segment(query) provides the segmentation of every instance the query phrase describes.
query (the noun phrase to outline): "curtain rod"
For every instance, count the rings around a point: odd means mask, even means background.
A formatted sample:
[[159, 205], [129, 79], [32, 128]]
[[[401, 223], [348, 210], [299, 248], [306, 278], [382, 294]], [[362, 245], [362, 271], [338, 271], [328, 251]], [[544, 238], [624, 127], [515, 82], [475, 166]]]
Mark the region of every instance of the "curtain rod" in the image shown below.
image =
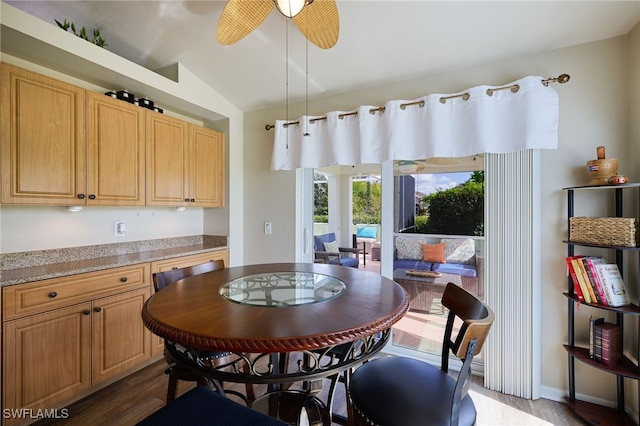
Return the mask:
[[[554, 77], [541, 80], [541, 84], [547, 87], [551, 83], [555, 83], [564, 84], [570, 80], [570, 75], [566, 74], [562, 74], [554, 78]], [[512, 94], [518, 92], [520, 87], [517, 84], [515, 85], [500, 87], [486, 90], [486, 95], [492, 96], [494, 92], [505, 90], [511, 90]], [[450, 96], [442, 97], [438, 100], [444, 105], [448, 99], [461, 98], [466, 101], [470, 98], [469, 93], [464, 93]], [[417, 105], [421, 107], [425, 106], [425, 102], [421, 100], [421, 101], [410, 102], [401, 104], [400, 107], [403, 111], [408, 106]], [[368, 110], [370, 114], [374, 114], [377, 112], [384, 112], [386, 107], [382, 106]], [[357, 111], [350, 112], [337, 115], [341, 119], [347, 116], [357, 115]], [[309, 120], [310, 125], [311, 124], [317, 121], [326, 120], [326, 116], [314, 118]], [[299, 124], [299, 120], [292, 122], [284, 123], [284, 129], [291, 125], [295, 125]], [[268, 131], [276, 127], [272, 124], [267, 124], [264, 129]]]

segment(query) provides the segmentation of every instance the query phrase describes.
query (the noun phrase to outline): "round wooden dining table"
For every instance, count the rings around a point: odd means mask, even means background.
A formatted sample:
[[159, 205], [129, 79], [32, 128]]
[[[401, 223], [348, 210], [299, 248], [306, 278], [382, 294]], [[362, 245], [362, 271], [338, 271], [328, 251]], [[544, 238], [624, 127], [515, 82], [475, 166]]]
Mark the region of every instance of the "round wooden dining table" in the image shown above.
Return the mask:
[[[259, 264], [228, 268], [189, 277], [169, 285], [147, 300], [142, 310], [143, 322], [153, 333], [165, 339], [165, 355], [182, 366], [217, 382], [258, 383], [278, 386], [285, 383], [308, 382], [327, 377], [336, 377], [342, 372], [358, 365], [378, 353], [389, 340], [392, 325], [401, 319], [408, 310], [409, 299], [404, 289], [392, 280], [371, 272], [337, 265], [310, 263], [280, 263], [276, 264]], [[227, 354], [222, 362], [216, 358], [221, 354]]]

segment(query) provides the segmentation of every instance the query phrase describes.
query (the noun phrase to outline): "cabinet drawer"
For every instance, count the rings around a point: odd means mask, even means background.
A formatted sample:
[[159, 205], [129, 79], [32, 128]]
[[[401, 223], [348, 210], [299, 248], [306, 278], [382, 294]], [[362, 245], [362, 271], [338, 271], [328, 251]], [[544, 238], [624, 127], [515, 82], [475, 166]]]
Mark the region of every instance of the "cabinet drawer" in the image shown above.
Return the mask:
[[228, 266], [228, 249], [222, 249], [205, 253], [174, 258], [160, 261], [152, 262], [152, 266], [151, 273], [161, 272], [173, 269], [183, 268], [213, 261], [221, 259], [225, 261], [225, 267]]
[[3, 288], [3, 320], [8, 320], [94, 299], [149, 285], [149, 264], [141, 264], [131, 266], [75, 275], [71, 276], [12, 286]]

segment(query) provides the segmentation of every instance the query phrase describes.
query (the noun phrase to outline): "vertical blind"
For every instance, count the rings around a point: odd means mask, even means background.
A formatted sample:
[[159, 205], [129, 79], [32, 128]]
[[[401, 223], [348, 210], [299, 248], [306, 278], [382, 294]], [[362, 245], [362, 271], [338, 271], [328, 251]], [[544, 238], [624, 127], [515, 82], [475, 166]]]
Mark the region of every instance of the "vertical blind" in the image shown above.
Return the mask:
[[529, 150], [506, 154], [487, 154], [485, 168], [485, 220], [486, 302], [494, 310], [496, 318], [485, 346], [485, 386], [490, 389], [525, 398], [539, 399], [540, 385], [540, 304], [541, 290], [540, 195], [539, 184], [540, 178], [539, 151]]

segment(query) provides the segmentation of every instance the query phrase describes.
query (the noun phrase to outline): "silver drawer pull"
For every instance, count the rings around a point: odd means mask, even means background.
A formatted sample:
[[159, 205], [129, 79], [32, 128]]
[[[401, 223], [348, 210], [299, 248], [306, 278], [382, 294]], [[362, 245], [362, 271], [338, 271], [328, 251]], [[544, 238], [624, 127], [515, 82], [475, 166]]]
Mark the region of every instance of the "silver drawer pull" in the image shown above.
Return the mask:
[[55, 292], [51, 292], [47, 295], [51, 298], [55, 298], [57, 295], [57, 293]]

